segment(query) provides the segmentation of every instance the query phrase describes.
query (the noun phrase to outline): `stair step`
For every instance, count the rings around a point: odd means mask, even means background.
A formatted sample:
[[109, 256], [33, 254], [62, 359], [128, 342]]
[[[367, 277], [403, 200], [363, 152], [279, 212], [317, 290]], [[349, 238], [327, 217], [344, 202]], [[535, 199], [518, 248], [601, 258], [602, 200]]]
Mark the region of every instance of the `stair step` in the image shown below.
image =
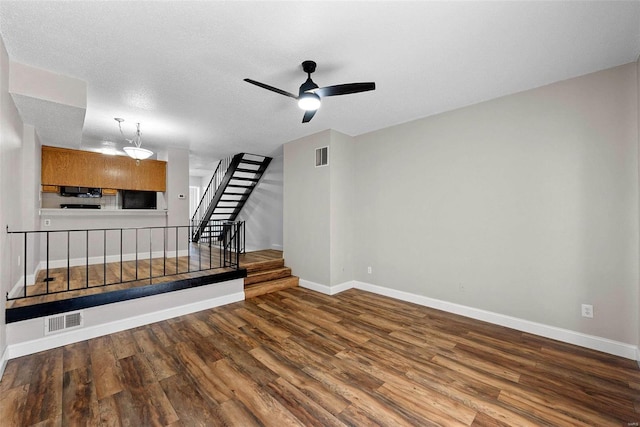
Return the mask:
[[241, 268], [246, 268], [248, 274], [253, 273], [260, 271], [265, 271], [284, 267], [284, 258], [279, 258], [281, 259], [277, 259], [255, 262], [253, 262], [245, 265], [241, 265]]
[[249, 274], [247, 276], [244, 280], [244, 284], [245, 286], [261, 282], [269, 281], [291, 276], [291, 269], [288, 267], [284, 267], [271, 270], [260, 271]]
[[243, 193], [237, 192], [225, 192], [227, 191], [223, 192], [223, 195], [231, 195], [244, 196], [248, 193], [244, 192]]
[[262, 165], [263, 163], [263, 161], [259, 161], [244, 159], [243, 159], [239, 162], [242, 163], [243, 163], [255, 165]]
[[259, 173], [259, 169], [250, 169], [238, 167], [237, 169], [236, 167], [236, 172], [240, 172], [253, 173]]
[[231, 179], [232, 180], [246, 181], [255, 182], [259, 181], [259, 179], [258, 178], [254, 178], [240, 177], [232, 176]]
[[290, 276], [288, 277], [259, 283], [245, 287], [245, 299], [252, 298], [268, 293], [299, 286], [299, 278], [295, 276]]

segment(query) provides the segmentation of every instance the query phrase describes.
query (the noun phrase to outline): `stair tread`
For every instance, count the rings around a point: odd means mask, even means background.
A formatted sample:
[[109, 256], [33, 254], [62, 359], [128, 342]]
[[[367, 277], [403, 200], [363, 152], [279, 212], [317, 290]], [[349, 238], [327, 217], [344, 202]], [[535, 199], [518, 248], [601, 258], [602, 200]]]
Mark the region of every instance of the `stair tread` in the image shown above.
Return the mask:
[[241, 159], [240, 163], [243, 163], [257, 165], [261, 165], [265, 162], [263, 161], [258, 161], [245, 159]]
[[264, 274], [272, 272], [287, 270], [291, 270], [290, 267], [282, 266], [284, 267], [278, 267], [267, 270], [262, 270], [254, 271], [250, 273], [248, 273], [247, 277], [250, 277]]
[[232, 176], [231, 179], [232, 180], [238, 180], [255, 182], [259, 181], [259, 178], [255, 178], [243, 177]]
[[262, 261], [255, 262], [244, 265], [240, 264], [242, 268], [246, 268], [248, 274], [253, 273], [259, 271], [264, 271], [272, 269], [284, 267], [284, 258], [279, 258], [281, 259], [277, 259]]

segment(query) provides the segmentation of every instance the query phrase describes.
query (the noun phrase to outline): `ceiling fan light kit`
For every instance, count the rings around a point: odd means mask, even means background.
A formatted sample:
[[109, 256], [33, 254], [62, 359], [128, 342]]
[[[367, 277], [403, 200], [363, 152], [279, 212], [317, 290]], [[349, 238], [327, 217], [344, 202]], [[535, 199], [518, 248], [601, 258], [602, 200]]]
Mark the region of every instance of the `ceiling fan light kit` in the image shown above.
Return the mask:
[[343, 95], [375, 90], [375, 82], [357, 83], [353, 83], [330, 86], [319, 88], [311, 78], [311, 74], [316, 70], [316, 62], [307, 60], [302, 63], [302, 69], [308, 76], [306, 81], [301, 85], [297, 96], [289, 92], [277, 88], [248, 78], [243, 80], [247, 82], [279, 94], [298, 100], [298, 106], [305, 111], [302, 122], [306, 123], [310, 121], [320, 107], [322, 97], [331, 96]]
[[321, 104], [320, 97], [314, 93], [303, 93], [298, 100], [298, 105], [302, 110], [309, 111], [314, 111], [320, 108]]

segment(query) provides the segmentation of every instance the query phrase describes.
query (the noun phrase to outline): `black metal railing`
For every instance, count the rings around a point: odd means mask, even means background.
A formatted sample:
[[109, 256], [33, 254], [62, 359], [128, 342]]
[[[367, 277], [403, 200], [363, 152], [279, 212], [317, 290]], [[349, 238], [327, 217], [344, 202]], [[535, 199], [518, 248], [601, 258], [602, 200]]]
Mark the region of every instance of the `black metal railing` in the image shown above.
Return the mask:
[[217, 224], [212, 223], [206, 227], [211, 235], [219, 232], [220, 240], [215, 241], [191, 243], [192, 226], [172, 226], [63, 230], [9, 231], [11, 259], [17, 259], [17, 268], [12, 268], [11, 273], [13, 288], [7, 295], [7, 301], [56, 293], [75, 291], [85, 288], [107, 286], [144, 280], [146, 284], [153, 284], [154, 279], [221, 268], [240, 269], [240, 254], [244, 252], [244, 222], [228, 222]]
[[[203, 231], [200, 231], [198, 243], [204, 243], [221, 248], [228, 239], [228, 237], [225, 232], [225, 226], [227, 223], [238, 224], [239, 231], [238, 240], [238, 252], [242, 254], [246, 252], [245, 244], [246, 238], [245, 221], [239, 221], [231, 222], [224, 220], [209, 220], [206, 224]], [[201, 224], [192, 225], [192, 237], [195, 232], [194, 230], [203, 226]]]
[[[228, 158], [220, 160], [214, 173], [191, 219], [191, 224], [193, 227], [200, 226], [205, 219], [209, 207], [215, 195], [218, 188], [219, 188], [223, 181], [228, 169], [232, 162], [234, 157], [228, 157]], [[198, 230], [195, 227], [194, 230]]]

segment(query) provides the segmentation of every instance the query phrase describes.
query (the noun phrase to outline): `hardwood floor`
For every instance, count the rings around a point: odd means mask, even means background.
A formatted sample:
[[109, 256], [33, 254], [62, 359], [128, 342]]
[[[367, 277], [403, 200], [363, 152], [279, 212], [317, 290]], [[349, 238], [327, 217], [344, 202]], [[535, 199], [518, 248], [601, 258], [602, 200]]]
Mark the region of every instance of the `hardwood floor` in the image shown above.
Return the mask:
[[[23, 307], [36, 304], [125, 289], [208, 275], [230, 271], [230, 268], [216, 268], [220, 263], [220, 252], [214, 247], [211, 252], [206, 245], [191, 244], [190, 249], [190, 257], [168, 258], [153, 258], [151, 264], [153, 279], [149, 281], [149, 260], [130, 261], [96, 264], [66, 268], [50, 268], [49, 276], [53, 281], [45, 282], [46, 270], [39, 271], [35, 285], [26, 287], [29, 298], [8, 301], [5, 308]], [[250, 269], [273, 262], [282, 262], [282, 251], [272, 250], [261, 250], [240, 254], [240, 267]], [[46, 295], [48, 286], [49, 292], [59, 292]]]
[[215, 426], [294, 425], [479, 426], [628, 426], [640, 422], [640, 371], [635, 362], [353, 289], [332, 297], [297, 287], [240, 302], [62, 347], [9, 361], [0, 386], [0, 424], [4, 426], [86, 425], [91, 426]]

